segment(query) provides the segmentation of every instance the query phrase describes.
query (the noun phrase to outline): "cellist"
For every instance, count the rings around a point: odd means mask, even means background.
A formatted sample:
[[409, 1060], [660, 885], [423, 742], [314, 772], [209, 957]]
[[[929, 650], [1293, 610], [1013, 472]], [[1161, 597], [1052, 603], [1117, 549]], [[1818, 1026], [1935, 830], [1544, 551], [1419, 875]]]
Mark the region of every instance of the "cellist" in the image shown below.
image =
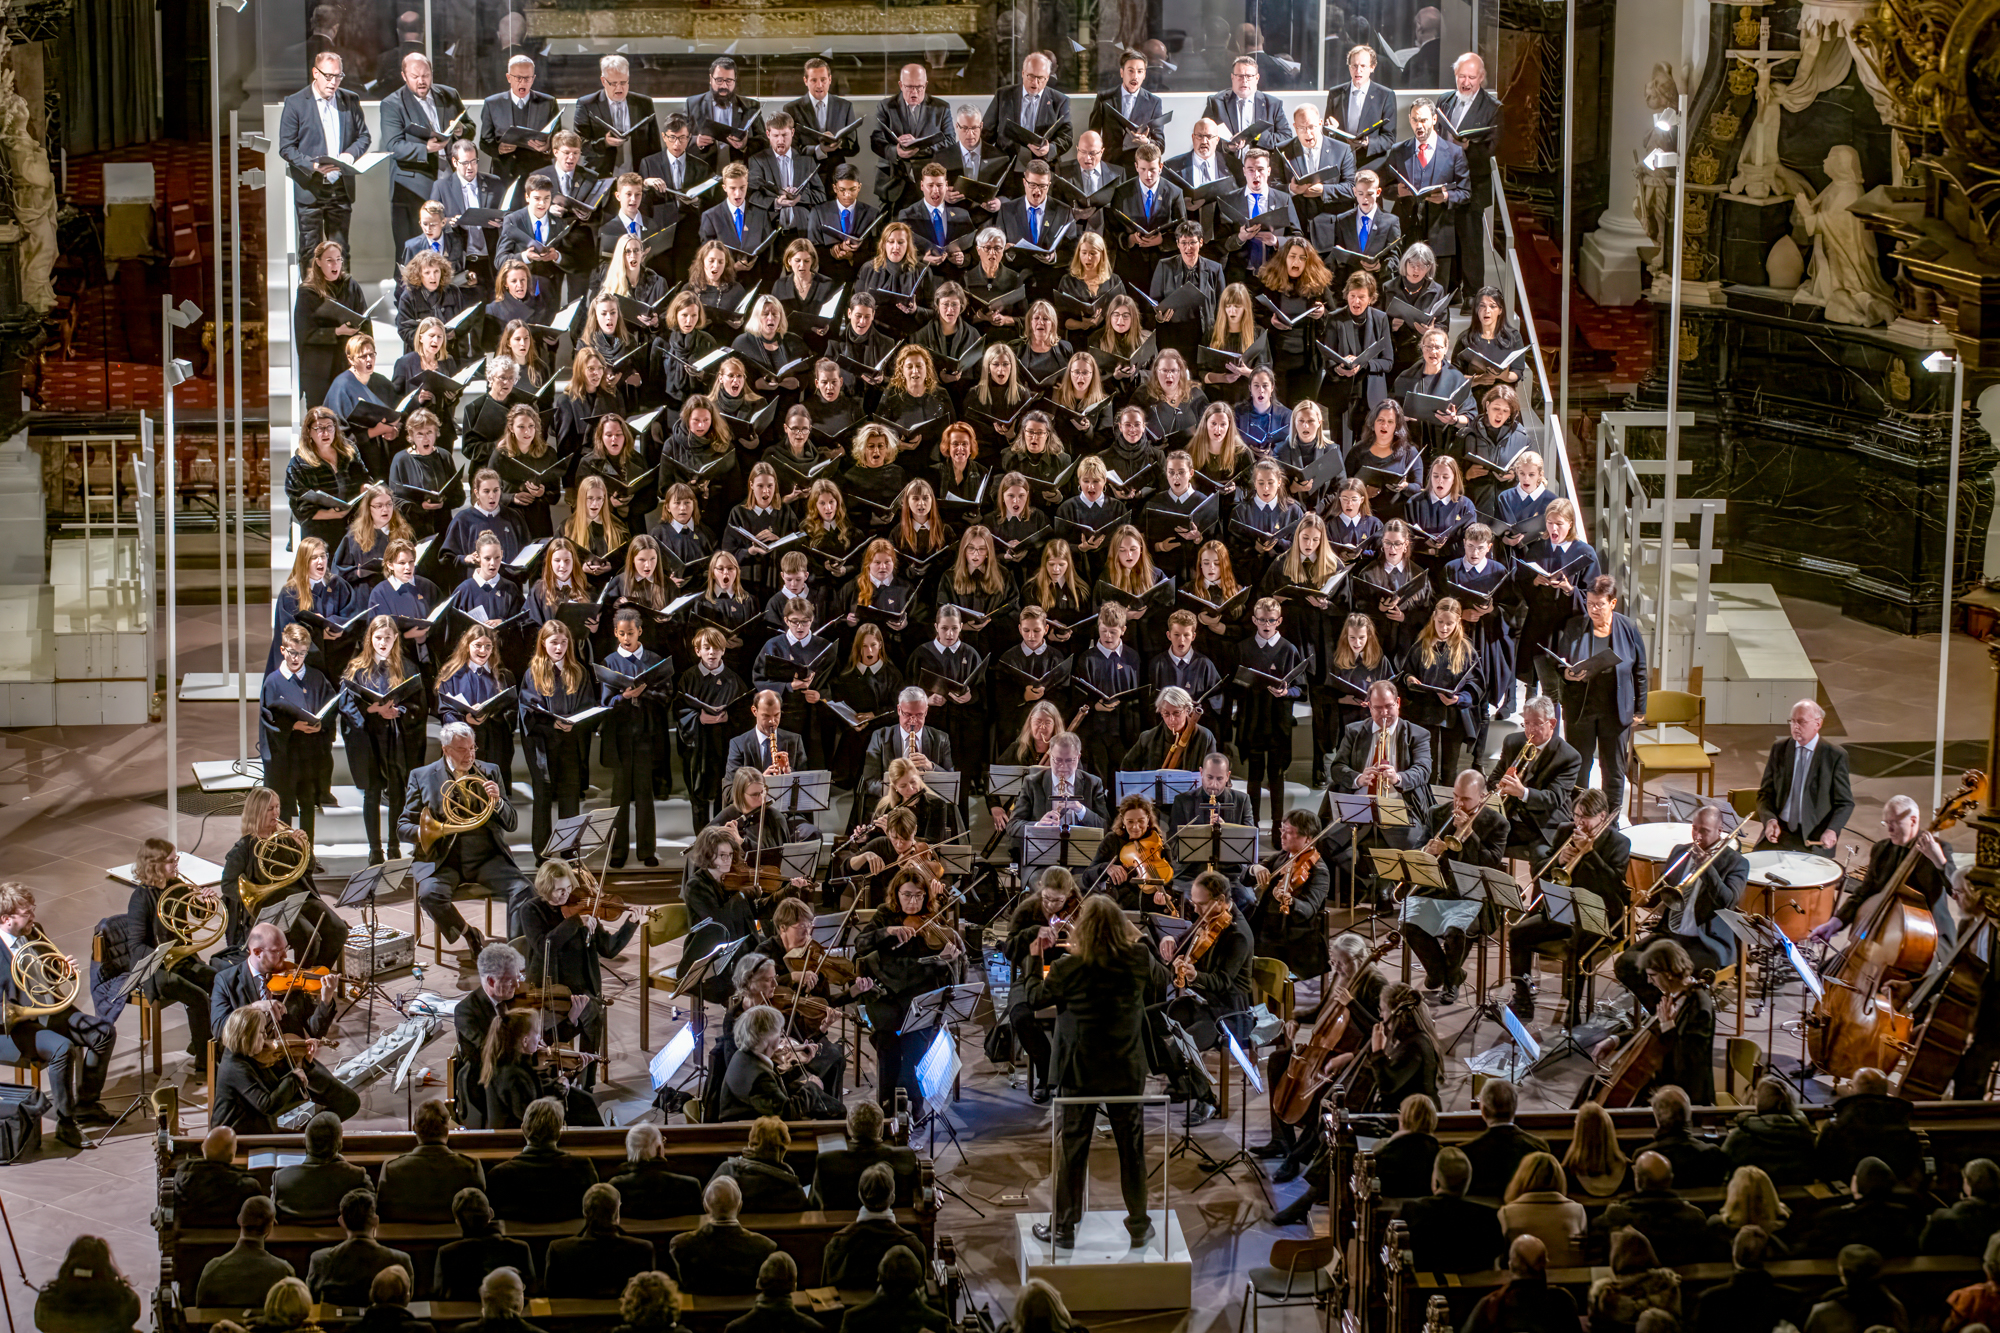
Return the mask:
[[1922, 827], [1920, 807], [1912, 797], [1898, 793], [1885, 803], [1882, 821], [1887, 837], [1872, 846], [1866, 867], [1856, 885], [1837, 905], [1831, 918], [1813, 929], [1808, 938], [1818, 941], [1830, 940], [1848, 925], [1868, 920], [1879, 905], [1878, 896], [1895, 878], [1906, 853], [1914, 846], [1919, 854], [1904, 884], [1924, 899], [1937, 925], [1938, 941], [1933, 957], [1933, 968], [1949, 955], [1956, 939], [1956, 922], [1951, 909], [1950, 892], [1953, 867], [1946, 850], [1932, 832]]
[[[1365, 1036], [1380, 1019], [1381, 996], [1387, 981], [1369, 961], [1369, 943], [1357, 933], [1345, 932], [1331, 940], [1327, 948], [1328, 970], [1322, 983], [1322, 995], [1328, 996], [1306, 1046], [1330, 1033], [1341, 1014], [1345, 1012], [1348, 1051], [1334, 1057], [1336, 1067], [1345, 1067]], [[1272, 1116], [1270, 1140], [1251, 1149], [1254, 1157], [1285, 1160], [1275, 1178], [1280, 1184], [1295, 1179], [1320, 1146], [1316, 1131], [1325, 1088], [1313, 1095], [1308, 1112], [1294, 1125]], [[1267, 1086], [1277, 1090], [1294, 1058], [1295, 1023], [1289, 1040], [1280, 1043], [1267, 1062]]]
[[[1671, 1085], [1680, 1087], [1694, 1105], [1712, 1105], [1715, 1098], [1713, 1063], [1716, 1022], [1715, 1003], [1707, 985], [1696, 984], [1691, 956], [1675, 939], [1657, 939], [1642, 951], [1639, 963], [1647, 987], [1655, 993], [1654, 1015], [1659, 1025], [1661, 1056], [1657, 1073], [1637, 1095], [1633, 1104], [1644, 1104], [1655, 1089]], [[1620, 1048], [1622, 1038], [1608, 1035], [1591, 1051], [1591, 1058], [1601, 1066]], [[1701, 813], [1716, 813], [1711, 807]]]

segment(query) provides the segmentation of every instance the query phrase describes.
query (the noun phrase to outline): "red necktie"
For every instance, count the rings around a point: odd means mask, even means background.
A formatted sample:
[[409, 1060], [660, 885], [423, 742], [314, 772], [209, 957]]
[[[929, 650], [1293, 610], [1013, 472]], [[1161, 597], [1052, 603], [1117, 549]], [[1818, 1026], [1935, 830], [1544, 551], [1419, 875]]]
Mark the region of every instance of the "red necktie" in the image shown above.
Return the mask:
[[1419, 160], [1420, 166], [1427, 168], [1430, 160], [1430, 147], [1426, 144], [1420, 143], [1419, 148]]

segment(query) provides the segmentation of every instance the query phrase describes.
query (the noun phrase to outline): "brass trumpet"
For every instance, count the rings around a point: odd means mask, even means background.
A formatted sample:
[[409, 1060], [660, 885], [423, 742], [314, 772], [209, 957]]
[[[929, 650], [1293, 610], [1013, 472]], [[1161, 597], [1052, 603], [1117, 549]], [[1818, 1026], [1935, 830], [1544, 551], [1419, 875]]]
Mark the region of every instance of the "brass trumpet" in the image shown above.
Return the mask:
[[74, 960], [58, 951], [38, 924], [13, 953], [10, 973], [15, 986], [33, 1002], [20, 1005], [0, 1001], [0, 1025], [10, 1029], [21, 1022], [59, 1013], [73, 1006], [80, 991], [80, 976]]
[[420, 813], [418, 845], [419, 853], [428, 853], [439, 839], [475, 830], [483, 826], [495, 813], [497, 802], [486, 792], [486, 780], [475, 772], [448, 780], [440, 790], [440, 815], [433, 815], [427, 805]]
[[218, 897], [208, 895], [184, 877], [176, 876], [175, 880], [162, 890], [156, 909], [156, 915], [161, 928], [178, 941], [167, 953], [163, 966], [171, 968], [186, 958], [199, 955], [220, 943], [226, 932], [226, 915]]
[[301, 829], [283, 826], [269, 837], [254, 844], [252, 873], [239, 878], [238, 891], [247, 913], [254, 918], [269, 897], [301, 880], [310, 868], [312, 859], [311, 844]]

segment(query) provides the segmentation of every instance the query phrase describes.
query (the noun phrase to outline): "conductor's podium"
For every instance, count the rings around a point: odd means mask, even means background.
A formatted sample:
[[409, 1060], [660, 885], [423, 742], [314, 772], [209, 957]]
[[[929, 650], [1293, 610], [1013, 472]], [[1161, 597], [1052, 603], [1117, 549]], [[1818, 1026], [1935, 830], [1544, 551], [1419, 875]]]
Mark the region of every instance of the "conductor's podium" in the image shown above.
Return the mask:
[[1061, 1249], [1033, 1237], [1032, 1226], [1049, 1221], [1050, 1213], [1016, 1213], [1020, 1283], [1038, 1277], [1056, 1287], [1071, 1310], [1127, 1310], [1186, 1309], [1192, 1304], [1192, 1260], [1175, 1211], [1152, 1209], [1154, 1234], [1144, 1247], [1133, 1246], [1124, 1225], [1123, 1208], [1086, 1212], [1079, 1227], [1074, 1248]]

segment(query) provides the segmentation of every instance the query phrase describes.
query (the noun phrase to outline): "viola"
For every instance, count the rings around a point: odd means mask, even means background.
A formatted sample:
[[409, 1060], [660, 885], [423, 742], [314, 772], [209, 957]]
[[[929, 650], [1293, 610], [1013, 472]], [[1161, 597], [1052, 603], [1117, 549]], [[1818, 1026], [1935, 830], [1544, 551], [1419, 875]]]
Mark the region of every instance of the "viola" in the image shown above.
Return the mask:
[[1230, 928], [1233, 918], [1230, 901], [1226, 897], [1215, 900], [1204, 911], [1190, 935], [1185, 948], [1174, 960], [1175, 984], [1182, 989], [1187, 989], [1200, 961], [1213, 947], [1223, 932]]
[[331, 987], [337, 988], [340, 976], [327, 967], [300, 968], [294, 965], [290, 970], [270, 975], [264, 979], [266, 992], [271, 997], [281, 998], [296, 992], [319, 998]]
[[1163, 886], [1172, 882], [1173, 869], [1165, 854], [1163, 836], [1155, 829], [1138, 839], [1127, 843], [1117, 854], [1118, 862], [1146, 887]]
[[[253, 1057], [259, 1064], [274, 1065], [282, 1061], [295, 1067], [300, 1063], [313, 1057], [314, 1050], [313, 1039], [291, 1034], [284, 1034], [275, 1038]], [[336, 1043], [321, 1041], [320, 1046], [332, 1045]]]
[[810, 939], [803, 947], [786, 952], [786, 962], [789, 970], [795, 974], [807, 971], [815, 972], [830, 985], [849, 984], [858, 977], [858, 970], [854, 959], [834, 955], [828, 947]]

